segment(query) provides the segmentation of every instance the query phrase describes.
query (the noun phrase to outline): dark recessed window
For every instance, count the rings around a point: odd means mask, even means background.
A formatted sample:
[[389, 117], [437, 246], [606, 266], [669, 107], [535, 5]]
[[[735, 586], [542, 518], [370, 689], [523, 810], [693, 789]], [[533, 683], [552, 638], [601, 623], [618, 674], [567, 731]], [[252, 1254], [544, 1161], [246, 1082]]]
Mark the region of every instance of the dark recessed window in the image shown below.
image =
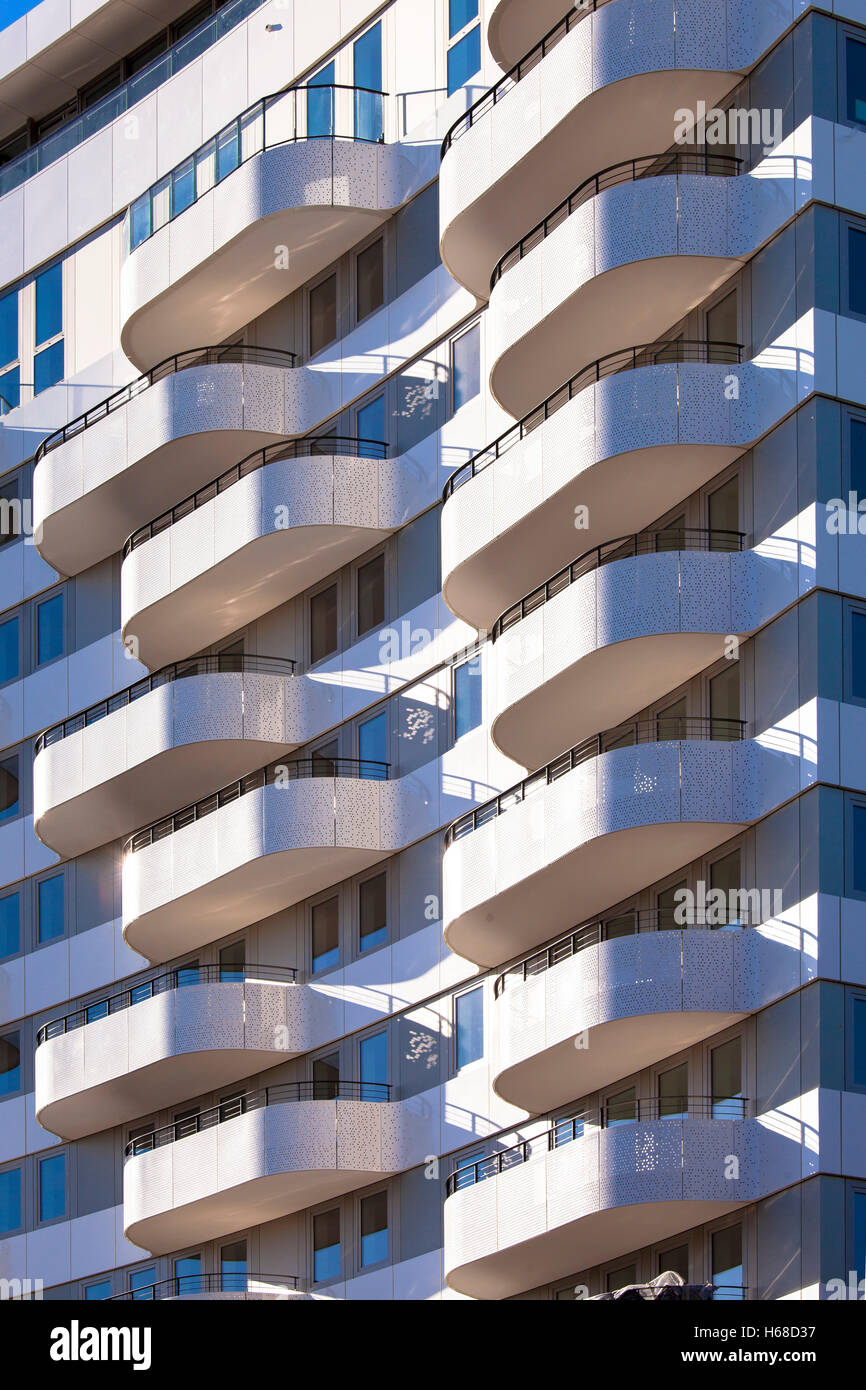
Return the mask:
[[19, 482], [18, 477], [0, 485], [0, 547], [15, 540], [21, 534], [21, 512]]
[[464, 404], [479, 394], [480, 388], [480, 325], [476, 323], [452, 342], [451, 358], [453, 410], [456, 412]]
[[17, 953], [20, 948], [20, 893], [16, 891], [0, 899], [0, 959]]
[[853, 418], [850, 421], [850, 450], [849, 487], [857, 493], [859, 499], [866, 499], [866, 421]]
[[0, 761], [0, 821], [13, 820], [19, 812], [20, 798], [19, 775], [19, 763], [18, 754]]
[[337, 649], [337, 585], [332, 585], [327, 589], [313, 596], [310, 601], [311, 655], [311, 663], [315, 663], [334, 653]]
[[11, 1094], [21, 1089], [20, 1046], [20, 1037], [18, 1032], [14, 1032], [4, 1035], [0, 1035], [0, 1096]]
[[853, 1032], [853, 1084], [862, 1087], [866, 1087], [866, 998], [854, 998], [852, 1010]]
[[59, 938], [65, 934], [65, 891], [64, 874], [60, 873], [40, 881], [37, 887], [37, 941], [41, 943]]
[[384, 273], [383, 238], [379, 239], [359, 253], [356, 261], [357, 283], [357, 319], [362, 320], [381, 306], [384, 301]]
[[334, 341], [337, 335], [337, 278], [335, 273], [311, 290], [309, 294], [310, 334], [310, 354], [314, 355]]
[[47, 1221], [59, 1219], [66, 1215], [66, 1153], [59, 1153], [40, 1160], [38, 1167], [38, 1221]]
[[4, 368], [18, 360], [19, 354], [18, 323], [18, 291], [7, 294], [0, 299], [0, 368]]
[[340, 1256], [340, 1213], [338, 1208], [314, 1215], [313, 1220], [314, 1281], [322, 1282], [339, 1278], [341, 1265]]
[[866, 45], [850, 38], [846, 40], [846, 70], [847, 120], [866, 124]]
[[388, 1207], [387, 1192], [383, 1191], [361, 1199], [360, 1206], [361, 1252], [361, 1265], [366, 1266], [382, 1262], [388, 1258]]
[[22, 1224], [22, 1172], [20, 1168], [0, 1172], [0, 1234], [6, 1234], [19, 1229]]
[[849, 307], [852, 313], [866, 315], [866, 233], [849, 226]]
[[36, 662], [40, 665], [60, 657], [63, 653], [63, 629], [64, 601], [63, 594], [59, 593], [39, 604], [37, 608], [36, 629]]
[[385, 622], [385, 558], [383, 553], [358, 568], [357, 574], [357, 628], [359, 637]]
[[851, 693], [854, 698], [866, 700], [866, 612], [852, 611], [851, 616]]
[[360, 940], [360, 951], [364, 952], [384, 943], [387, 939], [387, 875], [383, 873], [361, 883], [359, 891]]
[[312, 968], [314, 972], [323, 970], [339, 963], [339, 902], [336, 896], [322, 903], [315, 904], [311, 910], [312, 940]]
[[858, 893], [866, 893], [866, 805], [854, 803], [851, 808], [852, 824], [852, 857], [851, 880], [854, 891]]
[[84, 1290], [84, 1297], [85, 1301], [97, 1301], [110, 1299], [112, 1295], [112, 1285], [110, 1280], [103, 1280], [86, 1286]]

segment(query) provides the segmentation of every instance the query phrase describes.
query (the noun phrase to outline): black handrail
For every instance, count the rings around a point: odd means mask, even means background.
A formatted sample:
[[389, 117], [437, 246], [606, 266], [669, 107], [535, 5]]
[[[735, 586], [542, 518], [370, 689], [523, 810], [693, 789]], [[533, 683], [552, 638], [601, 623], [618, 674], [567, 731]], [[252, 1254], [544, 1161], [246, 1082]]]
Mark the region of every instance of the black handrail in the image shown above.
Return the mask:
[[[523, 983], [587, 949], [597, 946], [605, 942], [647, 933], [664, 931], [744, 929], [753, 924], [742, 917], [733, 919], [727, 911], [720, 913], [714, 909], [686, 908], [684, 903], [682, 907], [642, 911], [630, 910], [602, 919], [597, 919], [578, 927], [549, 946], [535, 952], [503, 971], [494, 982], [494, 998], [500, 998], [509, 984]], [[711, 920], [721, 915], [726, 920]]]
[[712, 152], [708, 146], [695, 150], [682, 149], [620, 162], [610, 166], [586, 179], [546, 217], [499, 259], [490, 278], [491, 292], [500, 278], [580, 207], [608, 188], [644, 179], [675, 175], [694, 175], [712, 177], [730, 177], [738, 175], [743, 161], [737, 157]]
[[248, 674], [285, 676], [292, 675], [297, 667], [294, 659], [259, 656], [237, 653], [222, 652], [178, 661], [149, 674], [132, 685], [43, 731], [35, 738], [34, 749], [35, 755], [72, 734], [95, 723], [151, 692], [175, 681], [200, 675], [223, 674]]
[[385, 1083], [320, 1080], [285, 1083], [267, 1087], [225, 1100], [217, 1105], [130, 1140], [125, 1147], [123, 1156], [127, 1159], [177, 1141], [253, 1111], [273, 1105], [306, 1101], [358, 1100], [381, 1103], [390, 1101], [391, 1086]]
[[350, 436], [318, 435], [279, 443], [253, 452], [220, 476], [131, 534], [122, 546], [122, 560], [126, 559], [133, 550], [186, 516], [244, 478], [271, 463], [301, 458], [331, 455], [378, 459], [386, 459], [388, 443]]
[[742, 359], [742, 345], [712, 340], [694, 340], [674, 339], [636, 346], [608, 354], [584, 368], [524, 417], [452, 474], [443, 488], [443, 500], [447, 501], [456, 489], [492, 463], [570, 401], [582, 390], [608, 376], [648, 366], [687, 363], [739, 364]]
[[440, 159], [444, 157], [450, 146], [511, 90], [587, 15], [606, 4], [609, 0], [577, 0], [572, 9], [487, 92], [467, 109], [449, 129], [443, 141], [440, 152]]
[[176, 1275], [151, 1285], [144, 1285], [113, 1296], [106, 1301], [151, 1301], [215, 1293], [268, 1293], [268, 1288], [250, 1290], [252, 1284], [271, 1285], [275, 1293], [282, 1289], [296, 1291], [303, 1289], [299, 1276], [275, 1275], [242, 1272], [225, 1272], [221, 1273]]
[[452, 822], [445, 832], [445, 848], [526, 799], [533, 794], [585, 762], [614, 749], [640, 744], [691, 741], [739, 742], [745, 738], [745, 721], [727, 718], [668, 715], [661, 712], [654, 718], [627, 722], [587, 738], [517, 784]]
[[198, 366], [230, 364], [250, 364], [291, 368], [296, 365], [297, 355], [288, 350], [252, 347], [240, 343], [191, 349], [166, 358], [134, 381], [118, 390], [50, 435], [39, 444], [34, 456], [36, 463], [48, 452], [58, 447], [130, 401], [156, 382], [176, 373]]
[[710, 552], [740, 552], [743, 548], [745, 533], [730, 530], [673, 526], [639, 533], [609, 541], [591, 549], [501, 614], [494, 624], [491, 636], [493, 641], [587, 573], [619, 560], [646, 554], [679, 552], [691, 550]]
[[631, 1124], [659, 1121], [686, 1121], [696, 1119], [742, 1120], [752, 1114], [752, 1102], [744, 1097], [687, 1096], [686, 1095], [610, 1102], [558, 1120], [548, 1130], [474, 1162], [458, 1166], [446, 1180], [446, 1196], [525, 1163], [537, 1153], [550, 1151], [580, 1139], [588, 1132]]
[[162, 839], [247, 794], [269, 785], [281, 786], [290, 781], [323, 777], [383, 781], [388, 779], [391, 764], [379, 761], [337, 757], [333, 758], [314, 754], [305, 758], [278, 761], [247, 775], [194, 804], [188, 806], [135, 833], [126, 840], [123, 847], [124, 854], [136, 852]]
[[278, 967], [250, 965], [189, 964], [176, 967], [170, 971], [132, 985], [122, 992], [100, 998], [67, 1015], [51, 1020], [38, 1029], [36, 1041], [37, 1048], [47, 1041], [166, 993], [198, 984], [244, 984], [248, 981], [256, 981], [291, 984], [296, 982], [297, 972], [294, 967]]

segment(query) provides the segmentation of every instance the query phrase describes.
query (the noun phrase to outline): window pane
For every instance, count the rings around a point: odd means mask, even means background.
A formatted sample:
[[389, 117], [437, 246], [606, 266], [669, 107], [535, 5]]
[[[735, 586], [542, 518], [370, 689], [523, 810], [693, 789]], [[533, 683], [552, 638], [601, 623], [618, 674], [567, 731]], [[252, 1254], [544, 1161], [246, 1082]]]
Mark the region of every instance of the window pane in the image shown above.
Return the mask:
[[178, 1282], [177, 1293], [182, 1294], [193, 1294], [201, 1291], [201, 1283], [202, 1261], [200, 1255], [189, 1255], [177, 1259], [174, 1263], [174, 1274]]
[[36, 277], [36, 310], [35, 343], [37, 347], [54, 337], [62, 331], [62, 263], [58, 262]]
[[10, 1094], [20, 1089], [21, 1082], [20, 1069], [20, 1040], [17, 1031], [0, 1037], [0, 1095]]
[[739, 925], [740, 919], [737, 907], [742, 900], [732, 896], [741, 890], [741, 872], [740, 853], [738, 849], [712, 865], [710, 871], [710, 888], [725, 893], [725, 906], [717, 907], [714, 903], [707, 908], [707, 923], [710, 927]]
[[[360, 1078], [362, 1085], [362, 1099], [373, 1100], [384, 1099], [384, 1094], [379, 1088], [387, 1084], [388, 1075], [387, 1056], [387, 1034], [382, 1032], [361, 1040], [359, 1049], [360, 1069]], [[369, 1086], [372, 1089], [368, 1092], [364, 1089]]]
[[359, 568], [357, 573], [358, 635], [362, 635], [384, 622], [385, 614], [385, 554], [381, 554]]
[[64, 874], [59, 874], [39, 882], [37, 891], [38, 939], [40, 943], [58, 938], [65, 932]]
[[734, 290], [707, 312], [706, 318], [707, 330], [707, 339], [712, 342], [732, 344], [738, 342], [738, 312], [737, 291]]
[[[852, 695], [856, 698], [866, 699], [866, 613], [853, 612], [851, 616], [851, 673]], [[0, 640], [4, 630], [0, 627]], [[0, 656], [0, 666], [2, 666], [2, 656]]]
[[34, 396], [39, 394], [62, 380], [64, 373], [64, 343], [62, 338], [36, 355], [34, 359]]
[[240, 150], [238, 125], [236, 121], [230, 126], [221, 132], [217, 138], [216, 171], [217, 183], [238, 167], [240, 160]]
[[[363, 406], [358, 410], [356, 420], [356, 427], [359, 440], [381, 444], [385, 444], [385, 399], [383, 395]], [[380, 450], [366, 448], [362, 443], [359, 447], [359, 456], [364, 456], [379, 457]]]
[[333, 87], [335, 80], [335, 67], [332, 61], [308, 80], [307, 88], [323, 87], [327, 89], [320, 92], [308, 91], [307, 98], [307, 137], [316, 138], [331, 137], [334, 133], [334, 105], [335, 93]]
[[483, 988], [478, 988], [457, 997], [455, 1005], [456, 1033], [456, 1064], [458, 1069], [483, 1057], [484, 1053], [483, 1008]]
[[669, 1271], [677, 1273], [686, 1283], [689, 1279], [689, 1246], [686, 1244], [659, 1254], [658, 1258], [657, 1273], [660, 1275]]
[[358, 734], [359, 759], [362, 764], [361, 776], [380, 781], [387, 774], [384, 765], [387, 761], [387, 724], [385, 711], [360, 726]]
[[357, 316], [360, 321], [382, 305], [384, 300], [384, 278], [383, 241], [381, 238], [359, 253], [356, 262], [357, 288]]
[[628, 1264], [614, 1271], [609, 1271], [606, 1276], [606, 1286], [608, 1293], [634, 1285], [637, 1281], [637, 1272], [635, 1264]]
[[476, 324], [452, 342], [452, 362], [453, 408], [455, 412], [464, 404], [477, 395], [480, 390], [480, 325]]
[[712, 1279], [715, 1287], [714, 1300], [743, 1299], [742, 1233], [740, 1226], [734, 1226], [712, 1235]]
[[220, 1254], [220, 1272], [222, 1276], [222, 1285], [223, 1291], [245, 1291], [247, 1284], [247, 1245], [245, 1240], [239, 1240], [222, 1247]]
[[15, 679], [19, 674], [19, 620], [15, 618], [0, 625], [0, 683]]
[[847, 116], [848, 120], [866, 123], [866, 45], [850, 38], [846, 40], [846, 68]]
[[104, 1300], [109, 1299], [112, 1295], [112, 1287], [110, 1279], [86, 1286], [84, 1293], [84, 1297], [86, 1301]]
[[63, 1217], [66, 1212], [66, 1154], [56, 1154], [39, 1162], [39, 1220], [44, 1221]]
[[[739, 478], [733, 477], [708, 498], [708, 523], [711, 531], [739, 531]], [[723, 547], [727, 538], [717, 538], [712, 541], [713, 545]]]
[[474, 18], [478, 16], [478, 0], [449, 0], [449, 37], [452, 38]]
[[740, 679], [739, 662], [733, 661], [726, 669], [710, 681], [710, 712], [712, 721], [711, 736], [715, 739], [726, 741], [736, 737], [740, 715]]
[[866, 1086], [866, 999], [854, 999], [853, 1007], [853, 1084], [860, 1086]]
[[338, 1278], [340, 1273], [340, 1214], [338, 1209], [314, 1215], [313, 1222], [314, 1280], [320, 1282]]
[[[854, 419], [850, 420], [850, 475], [849, 484], [851, 489], [857, 492], [859, 499], [866, 498], [866, 421]], [[2, 378], [0, 379], [0, 394], [3, 390]]]
[[362, 1199], [360, 1205], [361, 1245], [361, 1266], [372, 1265], [388, 1258], [388, 1205], [386, 1192], [381, 1192]]
[[134, 1301], [154, 1299], [152, 1286], [156, 1283], [156, 1270], [154, 1266], [132, 1272], [129, 1277], [129, 1288], [133, 1293]]
[[311, 662], [314, 663], [337, 651], [337, 586], [335, 585], [310, 598]]
[[245, 942], [241, 940], [230, 944], [219, 951], [220, 977], [221, 982], [241, 982], [244, 978], [245, 956]]
[[852, 855], [853, 861], [851, 877], [853, 889], [858, 892], [866, 892], [866, 806], [855, 804], [852, 808]]
[[20, 940], [20, 896], [18, 892], [13, 892], [0, 900], [0, 958], [14, 954], [19, 950]]
[[328, 1100], [337, 1098], [340, 1078], [339, 1053], [334, 1053], [324, 1057], [315, 1059], [312, 1066], [313, 1098], [319, 1100]]
[[857, 1272], [858, 1282], [866, 1275], [866, 1192], [860, 1192], [854, 1193], [854, 1266]]
[[0, 367], [6, 366], [11, 363], [17, 361], [19, 355], [18, 338], [18, 292], [13, 292], [0, 299]]
[[0, 376], [0, 415], [5, 414], [20, 405], [20, 369], [16, 367]]
[[37, 611], [37, 664], [42, 664], [63, 655], [63, 594], [61, 593], [39, 605]]
[[359, 892], [360, 948], [362, 952], [384, 943], [387, 939], [387, 875], [383, 873], [361, 884]]
[[15, 1169], [0, 1173], [0, 1233], [7, 1233], [18, 1229], [22, 1225], [21, 1180], [21, 1169]]
[[133, 250], [151, 235], [151, 201], [150, 190], [132, 204], [130, 211], [129, 233], [130, 237], [130, 250]]
[[195, 199], [195, 185], [194, 162], [191, 157], [171, 173], [171, 218], [175, 217], [193, 203]]
[[314, 905], [311, 912], [312, 928], [312, 967], [314, 972], [336, 965], [339, 961], [339, 905], [338, 898], [334, 897], [325, 902]]
[[18, 759], [16, 755], [0, 762], [0, 820], [11, 820], [19, 813], [19, 790]]
[[21, 534], [21, 511], [19, 481], [17, 477], [0, 486], [0, 546], [10, 543]]
[[353, 44], [354, 86], [367, 90], [355, 92], [354, 131], [356, 140], [379, 141], [383, 131], [383, 108], [380, 93], [382, 89], [382, 65], [381, 24], [376, 24]]
[[459, 739], [464, 734], [478, 727], [482, 721], [482, 682], [480, 664], [480, 659], [475, 658], [455, 668], [454, 675], [455, 737]]
[[314, 355], [333, 342], [337, 335], [336, 296], [337, 284], [336, 274], [333, 274], [320, 284], [311, 290], [309, 296], [310, 324], [310, 354]]
[[741, 1117], [742, 1077], [741, 1041], [738, 1037], [712, 1050], [711, 1059], [712, 1109], [713, 1118], [734, 1119]]
[[480, 24], [468, 33], [448, 51], [447, 64], [448, 92], [449, 96], [459, 89], [481, 68]]
[[659, 1118], [684, 1118], [688, 1111], [687, 1099], [688, 1095], [688, 1063], [682, 1063], [659, 1076], [658, 1081]]
[[866, 233], [849, 227], [849, 308], [853, 313], [866, 314]]

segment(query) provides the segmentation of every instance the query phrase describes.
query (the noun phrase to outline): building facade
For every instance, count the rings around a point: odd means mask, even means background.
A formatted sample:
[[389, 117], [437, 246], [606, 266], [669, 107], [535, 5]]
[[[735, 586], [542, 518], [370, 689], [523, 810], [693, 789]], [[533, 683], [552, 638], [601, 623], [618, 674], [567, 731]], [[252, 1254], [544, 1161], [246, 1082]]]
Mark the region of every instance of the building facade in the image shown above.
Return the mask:
[[866, 35], [863, 0], [753, 5], [734, 0], [456, 0], [243, 0], [41, 3], [0, 35], [0, 1290], [52, 1299], [583, 1299], [673, 1275], [718, 1300], [855, 1297], [866, 1274]]

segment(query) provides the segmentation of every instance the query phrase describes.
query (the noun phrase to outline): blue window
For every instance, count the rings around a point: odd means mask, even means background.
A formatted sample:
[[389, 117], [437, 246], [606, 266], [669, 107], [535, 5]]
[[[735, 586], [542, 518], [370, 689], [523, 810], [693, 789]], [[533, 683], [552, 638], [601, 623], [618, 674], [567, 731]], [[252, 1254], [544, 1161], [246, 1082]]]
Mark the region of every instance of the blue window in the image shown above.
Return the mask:
[[0, 899], [0, 959], [17, 953], [20, 947], [20, 893], [16, 891]]
[[850, 226], [848, 245], [849, 308], [852, 313], [866, 316], [866, 233]]
[[478, 17], [478, 0], [449, 0], [449, 38], [453, 38], [474, 19]]
[[17, 617], [0, 624], [0, 683], [4, 683], [17, 677], [20, 673], [19, 660], [19, 621]]
[[21, 1168], [0, 1172], [0, 1234], [7, 1234], [20, 1228], [22, 1224], [22, 1175]]
[[0, 1036], [0, 1096], [9, 1095], [21, 1089], [20, 1046], [20, 1039], [17, 1031], [9, 1034]]
[[195, 172], [193, 159], [189, 158], [171, 173], [171, 211], [170, 216], [174, 218], [192, 204], [195, 200]]
[[860, 804], [854, 803], [851, 808], [852, 820], [852, 851], [851, 882], [854, 891], [858, 893], [866, 893], [866, 804]]
[[388, 1258], [388, 1207], [387, 1192], [383, 1191], [361, 1199], [360, 1206], [361, 1266], [367, 1266], [381, 1262]]
[[369, 448], [370, 443], [382, 445], [385, 441], [385, 398], [383, 394], [357, 410], [356, 427], [359, 442], [359, 457], [380, 457], [382, 452], [381, 448]]
[[483, 988], [479, 987], [456, 997], [455, 1010], [456, 1065], [458, 1069], [483, 1057], [484, 1053], [484, 1033]]
[[0, 375], [0, 415], [6, 414], [20, 404], [20, 368], [16, 367]]
[[[857, 493], [859, 499], [866, 498], [866, 421], [858, 419], [850, 419], [850, 450], [849, 487]], [[2, 379], [0, 379], [0, 392], [2, 392]]]
[[449, 49], [447, 57], [447, 87], [449, 96], [466, 84], [471, 77], [479, 71], [481, 63], [480, 25], [477, 25]]
[[196, 1254], [179, 1258], [174, 1263], [174, 1274], [177, 1281], [177, 1291], [178, 1295], [187, 1294], [195, 1294], [201, 1292], [201, 1283], [202, 1263], [201, 1256]]
[[66, 1216], [66, 1157], [65, 1152], [40, 1160], [38, 1172], [38, 1221], [54, 1220]]
[[853, 611], [851, 615], [851, 693], [855, 699], [866, 699], [866, 612]]
[[[312, 138], [326, 138], [334, 135], [334, 98], [335, 67], [332, 61], [310, 78], [307, 84], [307, 135]], [[321, 91], [309, 90], [322, 87]]]
[[234, 122], [231, 126], [221, 132], [217, 138], [216, 161], [216, 179], [218, 183], [238, 167], [240, 162], [240, 147], [238, 122]]
[[315, 973], [339, 963], [339, 901], [336, 896], [321, 903], [315, 904], [311, 911], [312, 941], [312, 968]]
[[468, 330], [453, 340], [451, 349], [452, 393], [453, 409], [455, 413], [460, 407], [478, 394], [480, 390], [480, 326], [477, 322]]
[[847, 120], [866, 124], [866, 45], [851, 38], [846, 40], [846, 72]]
[[386, 1094], [381, 1088], [387, 1084], [388, 1073], [387, 1058], [387, 1034], [382, 1031], [361, 1040], [359, 1047], [361, 1098], [367, 1100], [384, 1100]]
[[147, 1267], [132, 1272], [129, 1276], [129, 1289], [132, 1293], [133, 1301], [152, 1301], [154, 1297], [153, 1287], [156, 1282], [156, 1267]]
[[40, 881], [37, 887], [37, 942], [41, 943], [62, 937], [65, 932], [65, 895], [64, 874], [60, 873]]
[[717, 1301], [743, 1300], [744, 1296], [744, 1274], [742, 1256], [742, 1231], [739, 1224], [712, 1234], [712, 1280], [714, 1287], [713, 1299]]
[[112, 1285], [110, 1280], [103, 1280], [86, 1286], [84, 1290], [84, 1299], [87, 1301], [95, 1301], [106, 1300], [112, 1297]]
[[382, 77], [382, 53], [381, 24], [376, 24], [357, 40], [353, 46], [354, 87], [364, 89], [355, 92], [354, 131], [356, 140], [381, 141], [383, 134]]
[[60, 334], [63, 328], [62, 309], [62, 262], [58, 262], [36, 277], [35, 286], [36, 307], [35, 320], [35, 345], [38, 347]]
[[361, 883], [359, 890], [360, 951], [364, 952], [382, 944], [387, 940], [387, 873], [382, 873]]
[[247, 1248], [245, 1240], [241, 1240], [222, 1247], [220, 1254], [220, 1269], [223, 1291], [246, 1291], [247, 1285]]
[[866, 998], [855, 998], [852, 1003], [853, 1044], [852, 1051], [853, 1073], [853, 1084], [859, 1087], [866, 1087]]
[[12, 820], [18, 815], [20, 802], [18, 754], [0, 761], [0, 821]]
[[338, 1208], [322, 1213], [316, 1214], [313, 1219], [314, 1281], [323, 1282], [339, 1278], [341, 1265], [340, 1254], [340, 1213]]
[[13, 292], [0, 299], [0, 367], [4, 367], [17, 361], [19, 356], [18, 317], [18, 292]]
[[360, 726], [358, 732], [359, 759], [362, 765], [360, 772], [363, 777], [375, 780], [384, 780], [386, 773], [384, 765], [387, 761], [387, 726], [386, 713], [383, 711]]
[[130, 250], [134, 250], [151, 235], [152, 225], [151, 195], [149, 190], [131, 205], [129, 225]]
[[454, 723], [455, 739], [478, 727], [482, 721], [482, 680], [479, 656], [471, 659], [454, 669], [453, 680]]
[[57, 658], [63, 654], [63, 622], [64, 606], [63, 593], [58, 593], [39, 605], [37, 609], [36, 654], [36, 663], [40, 665]]
[[858, 1281], [866, 1276], [866, 1191], [856, 1191], [854, 1195], [853, 1203], [854, 1209], [854, 1267], [857, 1271]]
[[64, 374], [64, 339], [60, 339], [34, 356], [34, 395], [38, 395], [61, 381]]

